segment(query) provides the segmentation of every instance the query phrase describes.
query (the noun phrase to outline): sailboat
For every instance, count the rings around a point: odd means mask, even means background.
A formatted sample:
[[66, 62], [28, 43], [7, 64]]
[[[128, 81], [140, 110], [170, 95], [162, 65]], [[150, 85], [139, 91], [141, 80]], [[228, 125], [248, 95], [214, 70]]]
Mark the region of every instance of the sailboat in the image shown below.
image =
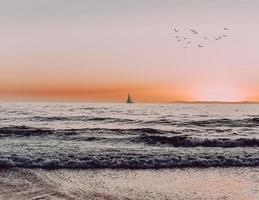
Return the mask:
[[127, 99], [126, 103], [134, 103], [134, 101], [133, 101], [131, 96], [130, 95], [129, 93]]

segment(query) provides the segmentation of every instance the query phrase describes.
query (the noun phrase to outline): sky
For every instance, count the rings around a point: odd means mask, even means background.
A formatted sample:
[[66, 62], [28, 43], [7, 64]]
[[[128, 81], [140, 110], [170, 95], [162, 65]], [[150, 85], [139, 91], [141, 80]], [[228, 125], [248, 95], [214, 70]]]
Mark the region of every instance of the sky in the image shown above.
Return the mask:
[[[259, 11], [259, 0], [198, 0], [194, 1], [186, 0], [92, 0], [10, 0], [6, 1], [0, 0], [0, 100], [37, 101], [79, 101], [102, 102], [124, 102], [129, 92], [135, 101], [142, 102], [202, 101], [259, 101]], [[177, 42], [175, 35], [188, 37], [192, 42], [186, 49], [183, 41]], [[217, 41], [213, 38], [220, 34], [227, 34], [226, 38]], [[196, 29], [200, 35], [192, 34], [189, 29]], [[180, 33], [174, 32], [175, 27]], [[209, 38], [203, 40], [203, 35]], [[199, 43], [204, 48], [198, 48]], [[229, 28], [227, 32], [223, 27]]]

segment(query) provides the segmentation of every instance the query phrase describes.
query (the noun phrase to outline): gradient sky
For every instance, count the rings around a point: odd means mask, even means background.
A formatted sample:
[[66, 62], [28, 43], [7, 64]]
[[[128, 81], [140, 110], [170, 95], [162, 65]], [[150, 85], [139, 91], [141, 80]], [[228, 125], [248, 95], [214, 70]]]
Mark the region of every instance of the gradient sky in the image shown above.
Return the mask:
[[[129, 91], [137, 102], [166, 102], [182, 100], [193, 101], [259, 101], [259, 0], [198, 0], [194, 1], [186, 0], [86, 0], [9, 0], [0, 2], [0, 99], [5, 100], [109, 101], [124, 101]], [[220, 41], [210, 40], [203, 42], [204, 48], [191, 47], [186, 49], [175, 40], [173, 31], [174, 27], [186, 32], [193, 37], [187, 30], [196, 29], [210, 38], [223, 32], [223, 27], [229, 27], [228, 38]]]

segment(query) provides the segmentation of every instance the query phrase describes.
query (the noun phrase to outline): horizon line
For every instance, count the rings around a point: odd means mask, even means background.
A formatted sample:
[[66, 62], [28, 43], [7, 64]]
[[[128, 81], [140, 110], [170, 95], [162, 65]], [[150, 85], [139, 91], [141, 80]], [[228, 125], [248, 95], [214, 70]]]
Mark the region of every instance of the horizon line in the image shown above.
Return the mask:
[[[192, 101], [179, 100], [175, 101], [135, 101], [135, 103], [162, 103], [166, 104], [170, 103], [189, 104], [259, 104], [259, 101]], [[95, 101], [77, 100], [9, 100], [2, 100], [4, 99], [0, 100], [0, 103], [6, 103], [10, 102], [11, 103], [15, 102], [20, 103], [61, 103], [126, 103], [123, 101]]]

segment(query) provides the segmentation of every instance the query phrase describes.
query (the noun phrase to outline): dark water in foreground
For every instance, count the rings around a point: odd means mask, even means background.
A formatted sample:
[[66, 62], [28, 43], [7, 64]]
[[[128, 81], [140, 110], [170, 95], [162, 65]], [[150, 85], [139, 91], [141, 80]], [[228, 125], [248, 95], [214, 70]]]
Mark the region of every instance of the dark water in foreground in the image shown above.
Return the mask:
[[76, 168], [80, 169], [91, 168], [162, 168], [189, 167], [230, 166], [259, 166], [259, 105], [253, 104], [129, 104], [93, 104], [87, 103], [83, 104], [27, 103], [0, 103], [0, 167], [53, 168]]

